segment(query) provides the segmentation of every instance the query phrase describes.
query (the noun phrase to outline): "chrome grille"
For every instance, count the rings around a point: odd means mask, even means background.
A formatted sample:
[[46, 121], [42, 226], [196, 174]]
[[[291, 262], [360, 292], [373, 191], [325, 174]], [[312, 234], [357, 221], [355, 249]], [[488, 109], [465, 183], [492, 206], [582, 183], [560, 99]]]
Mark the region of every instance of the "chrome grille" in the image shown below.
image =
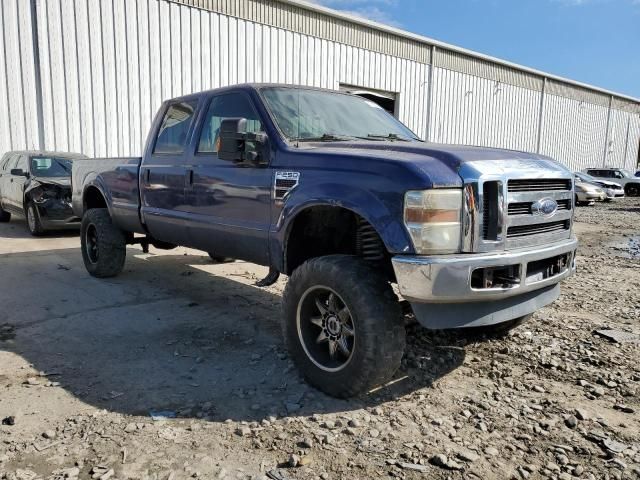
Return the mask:
[[[466, 252], [490, 252], [551, 244], [571, 237], [573, 210], [573, 177], [571, 172], [552, 160], [541, 158], [526, 159], [510, 159], [466, 162], [459, 171], [465, 185], [464, 189], [463, 234], [462, 249]], [[550, 200], [556, 201], [557, 208], [544, 209], [551, 204]], [[541, 208], [531, 208], [535, 204]]]
[[544, 223], [514, 226], [508, 227], [507, 232], [507, 238], [516, 238], [531, 235], [543, 234], [557, 232], [570, 229], [570, 220], [565, 220], [563, 221], [559, 221]]
[[[530, 215], [533, 202], [517, 202], [508, 204], [508, 216], [517, 215]], [[572, 206], [572, 203], [570, 199], [566, 199], [562, 200], [558, 200], [558, 211], [562, 211], [571, 210]]]
[[571, 179], [512, 179], [508, 181], [508, 192], [534, 192], [571, 190]]

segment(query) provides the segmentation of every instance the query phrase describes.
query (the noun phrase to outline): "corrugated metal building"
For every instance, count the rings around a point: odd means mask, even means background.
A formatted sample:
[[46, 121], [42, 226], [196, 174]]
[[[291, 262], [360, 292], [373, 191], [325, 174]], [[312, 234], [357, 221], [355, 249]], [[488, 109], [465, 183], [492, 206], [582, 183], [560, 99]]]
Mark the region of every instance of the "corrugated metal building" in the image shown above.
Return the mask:
[[292, 0], [1, 0], [0, 13], [0, 153], [12, 149], [43, 149], [77, 151], [93, 156], [139, 155], [154, 113], [164, 99], [196, 91], [242, 82], [281, 82], [354, 90], [390, 101], [395, 114], [420, 136], [430, 141], [503, 147], [548, 154], [574, 169], [605, 165], [636, 168], [640, 139], [640, 100], [570, 81], [314, 5]]

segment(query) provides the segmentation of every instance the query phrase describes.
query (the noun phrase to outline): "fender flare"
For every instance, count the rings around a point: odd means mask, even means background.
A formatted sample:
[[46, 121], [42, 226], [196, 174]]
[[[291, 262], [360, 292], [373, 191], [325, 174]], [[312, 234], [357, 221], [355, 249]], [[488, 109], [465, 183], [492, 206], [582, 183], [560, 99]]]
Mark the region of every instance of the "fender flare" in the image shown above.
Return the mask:
[[380, 237], [389, 253], [414, 253], [413, 243], [402, 221], [402, 206], [398, 205], [398, 211], [393, 211], [376, 196], [364, 189], [355, 189], [351, 187], [346, 193], [344, 185], [332, 184], [318, 184], [313, 186], [293, 190], [287, 198], [284, 206], [274, 226], [272, 248], [272, 258], [278, 258], [280, 263], [279, 268], [285, 268], [286, 249], [293, 225], [300, 214], [312, 207], [323, 206], [340, 208], [350, 211], [359, 216], [372, 225]]
[[83, 187], [80, 206], [81, 210], [79, 217], [82, 217], [86, 211], [86, 202], [85, 200], [88, 190], [93, 188], [97, 189], [105, 201], [108, 211], [111, 216], [112, 212], [112, 198], [109, 192], [109, 189], [105, 188], [104, 183], [99, 175], [93, 175], [90, 176], [85, 179], [85, 183]]

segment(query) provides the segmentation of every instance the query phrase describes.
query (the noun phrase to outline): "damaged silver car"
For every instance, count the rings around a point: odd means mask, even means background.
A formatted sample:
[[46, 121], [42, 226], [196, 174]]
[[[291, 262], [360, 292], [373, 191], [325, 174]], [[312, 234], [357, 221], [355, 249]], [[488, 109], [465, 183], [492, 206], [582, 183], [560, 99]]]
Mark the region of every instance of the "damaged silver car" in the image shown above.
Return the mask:
[[8, 222], [13, 215], [26, 218], [29, 232], [36, 237], [48, 230], [56, 230], [80, 227], [80, 219], [73, 214], [71, 206], [71, 166], [74, 159], [87, 158], [81, 154], [38, 151], [12, 151], [5, 154], [0, 161], [0, 222]]

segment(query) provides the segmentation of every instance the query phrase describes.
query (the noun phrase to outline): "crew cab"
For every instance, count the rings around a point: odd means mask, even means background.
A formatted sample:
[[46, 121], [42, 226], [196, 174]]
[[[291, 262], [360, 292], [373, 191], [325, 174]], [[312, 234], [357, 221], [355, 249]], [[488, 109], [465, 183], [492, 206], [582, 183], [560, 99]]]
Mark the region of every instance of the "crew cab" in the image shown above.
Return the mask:
[[74, 215], [71, 206], [71, 165], [73, 160], [87, 157], [78, 153], [35, 151], [9, 151], [0, 160], [0, 222], [9, 222], [12, 215], [26, 218], [29, 232], [36, 237], [48, 230], [75, 229], [80, 228], [80, 219]]
[[[269, 267], [269, 274], [259, 285], [273, 284], [280, 274], [290, 276], [283, 295], [284, 332], [291, 355], [308, 382], [329, 394], [343, 398], [364, 392], [388, 380], [399, 367], [406, 342], [401, 300], [410, 306], [421, 325], [436, 329], [499, 325], [520, 320], [559, 297], [559, 282], [574, 273], [577, 241], [573, 233], [573, 174], [550, 158], [524, 152], [426, 143], [375, 103], [351, 94], [304, 87], [253, 84], [233, 86], [172, 99], [162, 105], [152, 125], [142, 158], [80, 160], [73, 163], [73, 208], [82, 219], [81, 248], [86, 269], [95, 277], [110, 277], [122, 272], [128, 244], [139, 243], [167, 248], [180, 245]], [[397, 284], [400, 299], [391, 284]]]

